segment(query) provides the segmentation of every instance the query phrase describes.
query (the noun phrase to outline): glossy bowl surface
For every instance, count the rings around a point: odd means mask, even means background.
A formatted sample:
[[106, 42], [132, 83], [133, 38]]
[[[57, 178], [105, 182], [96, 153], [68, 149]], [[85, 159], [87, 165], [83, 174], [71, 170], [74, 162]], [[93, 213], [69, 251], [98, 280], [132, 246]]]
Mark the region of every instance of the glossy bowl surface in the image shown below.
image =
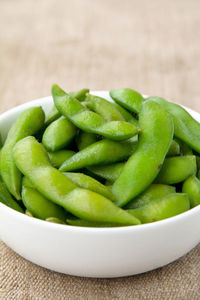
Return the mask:
[[[119, 277], [137, 274], [158, 268], [176, 260], [187, 253], [200, 242], [200, 206], [194, 208], [180, 215], [161, 221], [149, 224], [134, 226], [115, 228], [85, 228], [55, 224], [32, 218], [17, 212], [0, 203], [0, 239], [21, 256], [30, 261], [41, 266], [55, 271], [77, 276], [96, 277]], [[50, 110], [52, 103], [52, 97], [47, 97], [23, 104], [4, 113], [0, 117], [0, 129], [4, 140], [10, 127], [20, 113], [29, 107], [41, 105], [46, 112]], [[94, 92], [92, 93], [109, 99], [108, 92], [104, 91]], [[200, 122], [200, 114], [187, 108], [191, 115]]]

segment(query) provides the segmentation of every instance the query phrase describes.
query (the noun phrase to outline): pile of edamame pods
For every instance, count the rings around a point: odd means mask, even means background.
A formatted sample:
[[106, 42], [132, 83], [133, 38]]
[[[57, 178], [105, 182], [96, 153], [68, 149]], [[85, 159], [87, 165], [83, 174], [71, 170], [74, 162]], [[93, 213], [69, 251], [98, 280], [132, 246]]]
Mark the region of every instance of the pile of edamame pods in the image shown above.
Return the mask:
[[3, 145], [1, 145], [0, 160], [0, 201], [12, 208], [33, 217], [52, 222], [69, 225], [92, 227], [111, 227], [136, 225], [158, 221], [180, 214], [200, 204], [200, 182], [199, 178], [200, 156], [200, 124], [182, 107], [158, 97], [151, 97], [144, 99], [140, 93], [128, 88], [113, 90], [109, 92], [113, 102], [90, 94], [88, 89], [67, 93], [57, 85], [52, 85], [52, 94], [54, 104], [50, 112], [46, 115], [41, 107], [32, 107], [22, 112], [12, 126]]

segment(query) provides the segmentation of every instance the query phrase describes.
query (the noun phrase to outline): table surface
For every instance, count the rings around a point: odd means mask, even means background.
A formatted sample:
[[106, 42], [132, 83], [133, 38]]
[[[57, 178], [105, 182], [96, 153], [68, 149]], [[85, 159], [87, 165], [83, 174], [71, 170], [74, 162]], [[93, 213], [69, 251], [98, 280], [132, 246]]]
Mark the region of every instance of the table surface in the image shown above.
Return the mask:
[[[38, 98], [50, 95], [51, 83], [57, 83], [69, 91], [85, 87], [95, 90], [106, 90], [122, 87], [130, 87], [145, 94], [161, 96], [194, 109], [200, 112], [199, 102], [200, 86], [200, 41], [199, 37], [200, 19], [200, 0], [176, 0], [172, 1], [156, 0], [109, 0], [105, 1], [97, 0], [77, 0], [73, 1], [39, 0], [1, 0], [0, 5], [0, 89], [1, 93], [0, 106], [0, 113], [16, 105]], [[200, 299], [200, 245], [181, 259], [163, 268], [144, 274], [120, 279], [92, 279], [73, 277], [55, 273], [34, 265], [20, 257], [0, 241], [0, 299], [98, 299], [125, 299]]]

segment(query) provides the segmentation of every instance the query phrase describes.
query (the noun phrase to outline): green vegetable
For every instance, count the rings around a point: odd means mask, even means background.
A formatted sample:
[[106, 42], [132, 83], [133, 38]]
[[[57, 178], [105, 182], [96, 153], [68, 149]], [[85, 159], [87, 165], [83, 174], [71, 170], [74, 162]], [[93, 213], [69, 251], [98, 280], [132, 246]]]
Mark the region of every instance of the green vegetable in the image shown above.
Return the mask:
[[148, 99], [150, 99], [158, 103], [170, 113], [173, 119], [174, 125], [174, 135], [189, 146], [191, 148], [199, 153], [200, 153], [200, 124], [182, 107], [176, 104], [167, 101], [161, 98], [157, 97], [151, 97]]
[[82, 150], [88, 146], [95, 143], [98, 140], [96, 135], [92, 133], [88, 133], [83, 131], [80, 131], [80, 132], [76, 139], [76, 143], [79, 150], [80, 151]]
[[6, 185], [9, 191], [16, 199], [21, 200], [21, 175], [14, 162], [13, 158], [13, 154], [12, 152], [13, 148], [17, 142], [27, 136], [33, 135], [39, 131], [43, 127], [44, 123], [44, 117], [45, 119], [44, 113], [41, 107], [33, 107], [26, 110], [20, 114], [16, 121], [12, 126], [8, 134], [7, 138], [3, 147], [1, 151], [0, 164], [1, 174], [2, 178]]
[[142, 223], [148, 223], [157, 221], [172, 217], [189, 210], [190, 206], [188, 197], [186, 194], [178, 193], [174, 193], [166, 196], [160, 199], [158, 199], [144, 206], [135, 209], [131, 209], [127, 211], [137, 218], [141, 220]]
[[198, 205], [200, 205], [200, 181], [196, 176], [192, 175], [183, 183], [182, 192], [187, 194], [189, 198], [190, 203], [190, 207], [192, 208]]
[[109, 188], [105, 186], [98, 181], [91, 177], [81, 173], [64, 172], [66, 173], [62, 173], [68, 178], [75, 184], [79, 187], [90, 190], [102, 195], [107, 198], [111, 200], [114, 200], [114, 197]]
[[71, 171], [94, 165], [103, 164], [107, 164], [123, 160], [129, 157], [134, 151], [137, 146], [137, 142], [121, 142], [121, 143], [114, 141], [104, 139], [89, 146], [78, 152], [70, 158], [64, 162], [60, 168], [61, 171]]
[[19, 212], [24, 213], [23, 209], [20, 206], [12, 197], [8, 191], [5, 185], [0, 178], [0, 202]]
[[141, 207], [150, 203], [153, 201], [163, 197], [169, 194], [174, 193], [176, 192], [175, 187], [167, 185], [161, 184], [152, 184], [140, 195], [131, 201], [127, 204], [126, 208], [133, 209]]
[[114, 140], [124, 140], [130, 138], [138, 133], [138, 128], [132, 124], [122, 121], [116, 121], [106, 122], [103, 117], [96, 113], [89, 110], [82, 105], [79, 101], [63, 91], [63, 90], [56, 85], [53, 85], [52, 89], [52, 93], [55, 105], [62, 115], [66, 117], [75, 125], [79, 128], [86, 132], [99, 134], [107, 138]]
[[187, 155], [189, 156], [180, 156], [167, 158], [164, 162], [164, 163], [156, 180], [157, 183], [171, 184], [175, 184], [183, 181], [193, 174], [195, 175], [197, 170], [196, 163], [196, 157], [191, 155]]
[[50, 161], [52, 165], [53, 166], [57, 168], [59, 168], [64, 162], [75, 154], [75, 152], [70, 150], [59, 150], [55, 152], [48, 152], [48, 154]]
[[118, 89], [110, 91], [110, 95], [114, 101], [123, 107], [133, 112], [138, 113], [140, 111], [142, 103], [144, 100], [143, 96], [139, 93], [129, 88], [121, 88], [123, 89]]
[[77, 217], [84, 220], [101, 222], [118, 223], [125, 225], [135, 225], [140, 224], [140, 221], [125, 211], [119, 208], [109, 200], [101, 195], [91, 191], [79, 188], [70, 180], [59, 171], [51, 166], [48, 157], [40, 143], [38, 143], [34, 137], [27, 137], [15, 145], [13, 152], [15, 161], [21, 172], [31, 180], [37, 190], [45, 197], [56, 204], [61, 206]]
[[169, 114], [158, 104], [153, 101], [145, 101], [142, 106], [139, 118], [139, 123], [141, 130], [138, 145], [136, 150], [126, 163], [119, 177], [112, 186], [112, 191], [116, 199], [115, 203], [119, 206], [123, 206], [140, 194], [151, 184], [158, 174], [162, 165], [171, 143], [173, 135], [173, 123]]

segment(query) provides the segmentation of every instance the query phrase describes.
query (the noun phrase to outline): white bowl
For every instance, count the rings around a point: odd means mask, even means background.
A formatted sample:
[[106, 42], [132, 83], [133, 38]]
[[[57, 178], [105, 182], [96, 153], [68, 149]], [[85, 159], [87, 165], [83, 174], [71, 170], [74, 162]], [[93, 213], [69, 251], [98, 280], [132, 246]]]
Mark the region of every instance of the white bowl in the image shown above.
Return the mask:
[[[153, 223], [136, 226], [123, 227], [117, 228], [84, 228], [50, 223], [35, 218], [31, 218], [12, 209], [0, 203], [0, 238], [13, 250], [26, 259], [45, 268], [71, 275], [91, 277], [117, 277], [137, 274], [158, 268], [178, 259], [192, 249], [200, 242], [200, 206], [194, 208], [180, 215], [164, 220]], [[12, 109], [0, 116], [0, 128], [4, 139], [8, 130], [21, 111], [33, 106], [43, 105], [42, 106], [46, 112], [50, 109], [53, 98], [49, 97], [30, 102]], [[200, 114], [194, 111], [187, 109], [196, 120], [200, 121]], [[96, 92], [94, 94], [110, 99], [107, 92]]]

